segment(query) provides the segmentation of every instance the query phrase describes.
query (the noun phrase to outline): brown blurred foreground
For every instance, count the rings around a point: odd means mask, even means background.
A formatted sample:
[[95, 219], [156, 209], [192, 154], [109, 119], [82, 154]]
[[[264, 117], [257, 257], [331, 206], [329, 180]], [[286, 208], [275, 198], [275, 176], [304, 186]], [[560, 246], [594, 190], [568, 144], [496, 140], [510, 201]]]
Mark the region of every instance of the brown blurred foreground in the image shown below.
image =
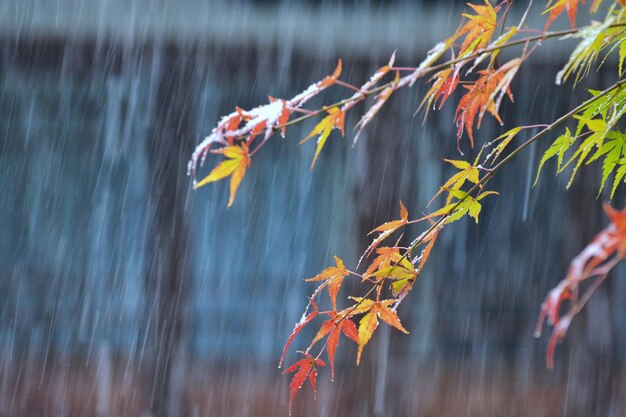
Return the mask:
[[[299, 393], [294, 406], [294, 416], [358, 416], [375, 415], [440, 417], [445, 416], [578, 416], [575, 398], [568, 398], [568, 388], [549, 381], [528, 380], [523, 383], [512, 377], [514, 370], [504, 368], [474, 368], [467, 366], [444, 369], [440, 367], [417, 367], [391, 359], [387, 382], [382, 396], [376, 390], [369, 363], [358, 368], [346, 365], [338, 369], [336, 381], [331, 382], [326, 372], [320, 375], [317, 399], [314, 403], [308, 385]], [[0, 416], [52, 416], [59, 417], [100, 416], [151, 416], [151, 381], [147, 375], [147, 366], [129, 365], [114, 360], [107, 364], [91, 359], [24, 366], [14, 362], [6, 362], [0, 373]], [[192, 364], [181, 374], [176, 406], [186, 416], [288, 416], [288, 378], [280, 375], [279, 369], [262, 369], [254, 365]]]

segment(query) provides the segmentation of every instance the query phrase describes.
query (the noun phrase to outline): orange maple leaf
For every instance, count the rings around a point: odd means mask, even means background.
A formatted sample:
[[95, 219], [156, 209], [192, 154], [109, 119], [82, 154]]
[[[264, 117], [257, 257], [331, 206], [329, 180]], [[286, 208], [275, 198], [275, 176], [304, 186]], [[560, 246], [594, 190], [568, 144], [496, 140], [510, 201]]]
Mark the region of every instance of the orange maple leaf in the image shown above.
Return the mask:
[[[586, 0], [558, 0], [555, 4], [548, 8], [544, 13], [550, 12], [544, 30], [547, 30], [554, 20], [566, 10], [568, 14], [569, 20], [572, 28], [575, 28], [576, 24], [576, 16], [579, 4], [579, 3], [584, 4]], [[597, 0], [592, 6], [592, 10], [593, 9], [597, 8], [598, 4]], [[552, 2], [548, 3], [551, 4]]]
[[297, 392], [302, 386], [308, 377], [315, 397], [316, 393], [316, 389], [317, 367], [326, 366], [326, 364], [323, 360], [315, 358], [308, 354], [304, 353], [302, 354], [306, 357], [294, 363], [294, 364], [283, 372], [283, 374], [293, 372], [295, 373], [290, 384], [290, 397], [289, 414], [291, 416], [293, 400]]
[[358, 340], [357, 365], [359, 365], [361, 356], [363, 349], [367, 344], [371, 338], [379, 323], [378, 318], [406, 334], [409, 333], [402, 325], [396, 313], [389, 306], [397, 302], [397, 300], [393, 299], [378, 301], [355, 297], [350, 297], [358, 303], [352, 309], [351, 316], [359, 314], [365, 314], [361, 319], [359, 323], [358, 334]]
[[245, 174], [246, 170], [250, 165], [250, 158], [248, 152], [248, 146], [244, 143], [238, 146], [227, 146], [211, 152], [221, 154], [227, 158], [214, 168], [205, 178], [194, 185], [194, 190], [209, 183], [217, 181], [229, 176], [231, 176], [230, 185], [230, 194], [228, 207], [231, 207], [234, 201], [237, 190]]
[[[238, 129], [241, 123], [244, 119], [243, 115], [244, 111], [243, 109], [237, 106], [236, 111], [229, 116], [223, 121], [224, 131], [228, 132], [229, 131], [234, 131]], [[231, 140], [230, 145], [232, 145], [232, 137], [229, 137], [229, 140]]]
[[460, 82], [459, 74], [461, 67], [456, 65], [454, 68], [450, 68], [439, 71], [433, 75], [430, 79], [433, 83], [431, 87], [425, 95], [418, 108], [417, 113], [426, 104], [424, 115], [424, 120], [425, 120], [431, 107], [438, 107], [440, 110], [444, 104], [453, 93]]
[[373, 240], [369, 247], [365, 251], [359, 260], [359, 266], [364, 257], [368, 257], [378, 246], [382, 241], [393, 233], [400, 228], [408, 224], [408, 212], [401, 200], [400, 203], [400, 220], [396, 220], [387, 222], [369, 232], [368, 235], [370, 235], [376, 232], [380, 232], [377, 238]]
[[428, 259], [436, 241], [441, 230], [439, 227], [429, 232], [424, 232], [428, 234], [424, 237], [420, 236], [422, 243], [427, 243], [426, 247], [423, 250], [420, 256], [420, 262], [417, 269], [419, 275], [422, 270], [425, 264]]
[[374, 259], [364, 274], [364, 279], [370, 275], [375, 271], [381, 269], [390, 267], [392, 262], [400, 258], [400, 249], [396, 247], [382, 247], [376, 249], [376, 252], [379, 256]]
[[[363, 276], [363, 281], [371, 277], [375, 278], [377, 283], [381, 283], [384, 280], [392, 280], [391, 287], [394, 297], [404, 292], [405, 289], [413, 283], [417, 277], [418, 273], [413, 264], [409, 259], [409, 254], [401, 255], [399, 247], [385, 247], [376, 249], [376, 253], [380, 255], [373, 260]], [[381, 293], [382, 287], [383, 286], [379, 285], [377, 294]]]
[[513, 101], [513, 97], [509, 87], [512, 80], [520, 66], [524, 58], [517, 58], [508, 62], [498, 69], [491, 68], [478, 72], [481, 76], [473, 83], [463, 86], [468, 90], [464, 96], [460, 99], [455, 116], [455, 121], [457, 124], [457, 142], [459, 142], [465, 129], [469, 136], [472, 149], [474, 145], [473, 129], [474, 121], [478, 115], [477, 129], [480, 127], [484, 114], [488, 112], [493, 115], [500, 124], [503, 124], [498, 114], [499, 107], [502, 99], [505, 94]]
[[332, 303], [333, 309], [337, 310], [336, 304], [336, 300], [345, 276], [347, 276], [351, 273], [346, 269], [342, 260], [338, 257], [334, 256], [336, 267], [329, 267], [325, 269], [319, 274], [312, 278], [306, 279], [307, 282], [320, 281], [326, 281], [315, 291], [315, 295], [325, 287], [328, 286], [329, 295]]
[[461, 15], [469, 19], [457, 32], [456, 36], [466, 35], [460, 50], [460, 55], [474, 51], [483, 48], [488, 45], [497, 26], [497, 16], [500, 6], [492, 7], [489, 1], [485, 0], [484, 6], [467, 3], [473, 10], [477, 14], [473, 15], [466, 13]]
[[331, 379], [334, 379], [334, 360], [336, 351], [340, 336], [342, 332], [346, 336], [358, 344], [358, 331], [356, 325], [349, 319], [345, 317], [346, 311], [339, 313], [332, 312], [328, 313], [331, 318], [323, 323], [320, 328], [320, 329], [312, 341], [307, 351], [311, 349], [315, 343], [327, 336], [327, 349], [328, 357], [331, 369]]
[[340, 129], [343, 138], [344, 134], [345, 112], [337, 107], [333, 107], [327, 110], [328, 115], [321, 120], [314, 128], [300, 143], [300, 144], [304, 143], [314, 136], [319, 134], [316, 151], [310, 168], [312, 170], [321, 151], [324, 146], [327, 139], [334, 128]]
[[332, 85], [336, 82], [340, 75], [342, 71], [342, 61], [340, 58], [336, 67], [332, 75], [326, 77], [322, 80], [319, 83], [320, 87], [328, 87]]

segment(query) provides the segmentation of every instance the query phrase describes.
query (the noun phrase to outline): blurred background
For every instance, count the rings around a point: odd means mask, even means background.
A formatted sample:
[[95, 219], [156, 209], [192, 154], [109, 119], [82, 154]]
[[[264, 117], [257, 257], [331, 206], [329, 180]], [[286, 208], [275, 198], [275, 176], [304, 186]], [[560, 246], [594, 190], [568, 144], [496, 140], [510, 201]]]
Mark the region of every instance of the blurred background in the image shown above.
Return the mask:
[[[315, 144], [296, 144], [314, 127], [314, 120], [289, 128], [286, 140], [273, 139], [253, 161], [232, 208], [227, 210], [227, 181], [192, 191], [185, 167], [193, 148], [234, 105], [249, 108], [266, 102], [267, 96], [290, 97], [331, 72], [340, 56], [345, 64], [342, 79], [360, 85], [397, 50], [397, 65], [415, 66], [432, 46], [456, 29], [464, 2], [407, 1], [35, 0], [2, 0], [0, 10], [0, 252], [0, 416], [199, 416], [287, 416], [289, 379], [277, 367], [282, 347], [315, 287], [302, 281], [330, 265], [334, 253], [352, 267], [368, 243], [365, 234], [378, 224], [397, 217], [400, 198], [415, 217], [428, 210], [427, 203], [452, 171], [440, 158], [460, 159], [456, 146], [453, 102], [431, 115], [426, 125], [414, 113], [426, 88], [423, 83], [395, 95], [353, 148], [349, 146], [362, 106], [348, 115], [346, 142], [333, 132], [313, 172], [308, 171]], [[411, 335], [397, 334], [382, 326], [365, 350], [361, 366], [355, 367], [355, 344], [340, 342], [335, 380], [323, 369], [315, 403], [307, 386], [295, 398], [294, 416], [623, 416], [626, 408], [626, 282], [621, 268], [599, 289], [558, 348], [553, 372], [544, 367], [548, 335], [536, 340], [532, 335], [543, 296], [563, 277], [570, 259], [607, 223], [597, 196], [599, 168], [584, 169], [569, 191], [564, 190], [567, 176], [554, 178], [551, 164], [533, 189], [538, 159], [550, 142], [548, 138], [527, 150], [490, 184], [501, 196], [485, 200], [481, 223], [462, 220], [444, 230], [424, 272], [398, 313]], [[543, 123], [573, 107], [583, 96], [568, 85], [556, 89], [553, 78], [574, 44], [570, 40], [547, 43], [522, 70], [513, 84], [516, 104], [504, 103], [500, 113], [510, 125]], [[586, 88], [601, 88], [616, 78], [612, 61], [582, 84]], [[481, 144], [502, 132], [489, 119], [476, 136]], [[312, 338], [311, 328], [296, 340], [287, 362]], [[347, 94], [338, 87], [315, 104], [328, 103]], [[621, 190], [613, 203], [621, 208], [624, 194]], [[476, 154], [464, 144], [467, 159]], [[543, 18], [529, 24], [542, 28]]]

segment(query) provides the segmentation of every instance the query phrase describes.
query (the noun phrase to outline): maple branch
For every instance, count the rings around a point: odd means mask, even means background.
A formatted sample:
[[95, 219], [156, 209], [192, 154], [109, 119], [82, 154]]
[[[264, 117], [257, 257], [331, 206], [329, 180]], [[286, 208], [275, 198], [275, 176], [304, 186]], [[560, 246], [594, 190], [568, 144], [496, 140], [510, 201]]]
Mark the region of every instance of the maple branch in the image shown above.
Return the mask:
[[485, 176], [485, 182], [481, 181], [473, 187], [470, 193], [475, 190], [480, 183], [485, 184], [492, 178], [499, 169], [512, 159], [520, 152], [524, 149], [559, 125], [571, 118], [586, 107], [611, 93], [620, 88], [626, 83], [626, 79], [623, 79], [616, 82], [606, 89], [600, 92], [596, 95], [588, 99], [577, 106], [548, 125], [542, 130], [515, 149], [491, 169], [493, 170]]
[[360, 279], [364, 279], [364, 276], [363, 275], [358, 273], [354, 271], [348, 270], [350, 269], [346, 269], [346, 271], [353, 275], [362, 278]]
[[[604, 280], [608, 277], [608, 272], [623, 259], [621, 258], [616, 258], [610, 263], [611, 267], [607, 271], [602, 274], [598, 275], [596, 279], [587, 289], [583, 294], [581, 298], [573, 307], [571, 311], [572, 313], [571, 315], [572, 317], [580, 312], [584, 307], [590, 299], [593, 294]], [[586, 278], [592, 278], [590, 276]]]
[[360, 89], [357, 87], [351, 84], [340, 80], [336, 80], [335, 83], [336, 84], [344, 87], [357, 92], [360, 92]]
[[[559, 31], [543, 32], [541, 34], [520, 39], [508, 42], [501, 45], [481, 49], [473, 53], [444, 62], [424, 69], [422, 76], [428, 75], [462, 62], [471, 60], [478, 57], [483, 54], [516, 46], [522, 45], [529, 42], [537, 42], [552, 38], [575, 34], [586, 28], [581, 26], [580, 28], [568, 29]], [[273, 130], [277, 130], [283, 127], [288, 127], [316, 116], [333, 107], [339, 107], [356, 100], [353, 98], [346, 98], [313, 111], [309, 114], [293, 119], [283, 125], [277, 126]], [[386, 88], [394, 85], [393, 80], [370, 90], [360, 92], [365, 96], [356, 98], [357, 102], [361, 100], [382, 91]], [[626, 23], [618, 23], [608, 26], [608, 28], [622, 27], [626, 27]], [[394, 67], [393, 70], [400, 70]]]
[[305, 109], [297, 107], [289, 107], [289, 111], [290, 110], [294, 112], [306, 114], [311, 114], [314, 112], [311, 110]]
[[608, 88], [604, 90], [580, 104], [548, 125], [546, 127], [516, 148], [508, 155], [492, 168], [487, 173], [482, 179], [472, 186], [466, 194], [453, 205], [447, 213], [443, 215], [428, 228], [421, 238], [413, 242], [404, 253], [401, 258], [394, 262], [394, 265], [398, 265], [402, 260], [407, 259], [411, 252], [424, 242], [427, 237], [438, 228], [443, 226], [446, 219], [473, 193], [483, 188], [495, 175], [500, 169], [514, 158], [523, 150], [561, 124], [569, 119], [589, 105], [612, 92], [620, 88], [626, 83], [626, 78], [618, 81]]
[[[442, 227], [444, 223], [468, 197], [478, 190], [482, 190], [501, 168], [508, 163], [522, 151], [556, 127], [568, 120], [585, 108], [596, 101], [619, 89], [626, 83], [626, 79], [623, 79], [578, 105], [567, 113], [561, 116], [549, 124], [534, 125], [529, 127], [543, 126], [543, 129], [516, 148], [491, 169], [486, 170], [487, 174], [471, 187], [469, 191], [452, 206], [447, 213], [439, 217], [437, 221], [433, 222], [429, 228], [404, 251], [400, 258], [392, 261], [392, 266], [399, 265], [404, 259], [408, 259], [416, 248], [423, 243], [433, 232]], [[572, 305], [568, 315], [573, 317], [584, 307], [591, 295], [605, 278], [608, 271], [622, 258], [616, 258], [601, 268], [597, 268], [589, 273], [588, 278], [596, 275], [600, 275], [587, 290], [580, 301]], [[377, 290], [379, 291], [384, 283], [384, 279], [375, 283], [357, 303], [343, 311], [341, 317], [335, 322], [336, 326], [349, 317], [352, 312]], [[328, 338], [318, 353], [315, 359], [319, 359], [328, 346]], [[399, 295], [395, 308], [403, 300], [406, 293]], [[406, 224], [411, 224], [417, 221], [406, 221]]]
[[[541, 32], [540, 34], [481, 49], [469, 54], [458, 57], [439, 64], [424, 68], [419, 75], [420, 78], [455, 65], [468, 62], [482, 55], [520, 45], [527, 45], [532, 42], [540, 42], [544, 40], [578, 33], [585, 29], [585, 27], [549, 32]], [[363, 91], [356, 87], [343, 81], [336, 79], [334, 83], [358, 92], [360, 94], [343, 99], [331, 104], [325, 105], [316, 110], [309, 110], [298, 108], [295, 112], [304, 114], [283, 124], [279, 124], [272, 127], [272, 131], [274, 132], [299, 123], [315, 117], [332, 108], [339, 107], [349, 103], [362, 101], [373, 95], [381, 92], [388, 88], [397, 89], [396, 81], [390, 81], [369, 90]], [[252, 156], [267, 143], [270, 137], [266, 137], [250, 152], [248, 156]], [[606, 28], [626, 27], [626, 23], [615, 23]], [[410, 67], [392, 67], [392, 70], [410, 70]], [[247, 134], [241, 138], [243, 139], [249, 138], [251, 134]], [[538, 47], [537, 43], [533, 48]]]
[[251, 157], [255, 155], [262, 147], [267, 142], [268, 142], [271, 137], [270, 136], [266, 136], [255, 148], [255, 149], [251, 151], [248, 155], [248, 157]]

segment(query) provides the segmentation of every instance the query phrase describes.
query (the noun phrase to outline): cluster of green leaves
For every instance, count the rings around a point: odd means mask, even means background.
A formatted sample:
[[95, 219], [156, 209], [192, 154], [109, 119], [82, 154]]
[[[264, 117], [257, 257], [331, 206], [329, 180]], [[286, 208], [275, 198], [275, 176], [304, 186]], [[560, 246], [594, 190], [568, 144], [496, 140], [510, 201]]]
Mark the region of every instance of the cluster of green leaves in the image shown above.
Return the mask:
[[626, 112], [626, 88], [620, 86], [610, 94], [601, 96], [599, 91], [591, 91], [592, 95], [598, 98], [572, 117], [579, 121], [573, 135], [569, 128], [555, 140], [541, 158], [537, 175], [536, 183], [542, 168], [547, 161], [556, 158], [557, 164], [557, 173], [562, 173], [569, 165], [573, 166], [568, 184], [568, 188], [572, 183], [580, 167], [598, 161], [602, 161], [602, 178], [598, 193], [600, 195], [609, 177], [614, 174], [614, 178], [610, 196], [612, 198], [619, 184], [624, 182], [626, 174], [626, 138], [624, 134], [619, 128], [618, 123]]

